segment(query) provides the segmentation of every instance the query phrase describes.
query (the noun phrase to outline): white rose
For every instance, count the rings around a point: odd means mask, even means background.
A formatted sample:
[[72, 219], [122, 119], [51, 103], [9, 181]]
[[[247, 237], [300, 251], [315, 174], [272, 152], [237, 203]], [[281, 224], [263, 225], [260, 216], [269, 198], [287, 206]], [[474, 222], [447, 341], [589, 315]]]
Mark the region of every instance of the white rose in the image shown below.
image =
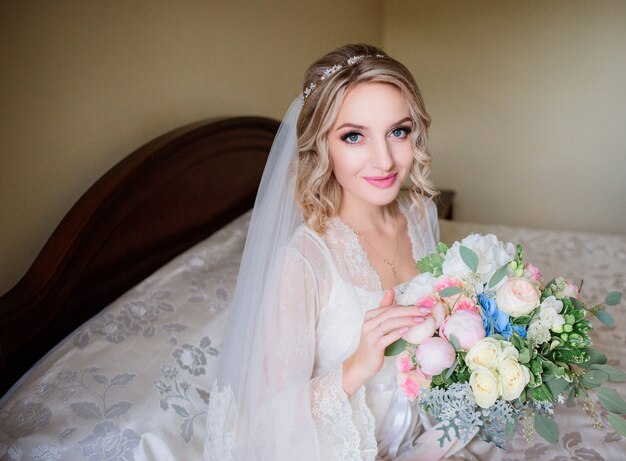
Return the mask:
[[498, 362], [498, 366], [502, 366], [503, 362], [508, 359], [511, 358], [517, 361], [519, 357], [519, 351], [510, 342], [506, 341], [501, 341], [501, 345], [502, 351], [499, 358]]
[[527, 333], [528, 338], [535, 342], [537, 344], [542, 344], [549, 341], [551, 337], [548, 327], [537, 321], [530, 324], [528, 328]]
[[560, 314], [562, 310], [563, 306], [562, 300], [558, 300], [555, 296], [549, 296], [541, 302], [541, 306], [547, 308], [552, 308], [557, 312], [555, 313]]
[[500, 374], [501, 396], [502, 394], [503, 399], [509, 401], [518, 398], [530, 380], [530, 373], [528, 368], [519, 364], [517, 360], [511, 357], [509, 357], [501, 363], [499, 370]]
[[496, 368], [498, 364], [501, 353], [501, 346], [500, 341], [490, 337], [488, 337], [479, 341], [471, 347], [466, 356], [465, 359], [467, 366], [472, 370], [480, 368]]
[[519, 277], [511, 277], [498, 290], [496, 296], [496, 303], [499, 309], [513, 317], [517, 317], [529, 314], [539, 305], [540, 293], [538, 289], [530, 282], [527, 279]]
[[490, 408], [495, 402], [499, 395], [499, 380], [497, 372], [495, 372], [483, 367], [479, 367], [472, 371], [469, 381], [476, 403], [483, 408]]
[[510, 243], [504, 244], [498, 240], [496, 236], [492, 234], [485, 235], [471, 234], [459, 242], [455, 242], [447, 253], [442, 266], [442, 270], [444, 274], [460, 278], [464, 278], [469, 273], [469, 269], [463, 261], [460, 255], [460, 246], [463, 245], [473, 250], [478, 257], [478, 263], [477, 272], [480, 276], [483, 283], [488, 282], [497, 269], [514, 259], [516, 251], [514, 246]]
[[418, 300], [426, 296], [434, 293], [433, 287], [437, 279], [430, 273], [426, 272], [427, 273], [422, 273], [413, 278], [406, 286], [404, 292], [400, 294], [396, 294], [396, 302], [401, 305], [413, 305]]

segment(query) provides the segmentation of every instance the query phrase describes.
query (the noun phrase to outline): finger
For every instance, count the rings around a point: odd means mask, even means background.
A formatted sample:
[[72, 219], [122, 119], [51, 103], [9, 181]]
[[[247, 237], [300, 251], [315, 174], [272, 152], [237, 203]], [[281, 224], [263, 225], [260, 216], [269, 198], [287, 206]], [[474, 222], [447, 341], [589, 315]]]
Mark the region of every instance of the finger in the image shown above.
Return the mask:
[[392, 306], [395, 294], [395, 293], [392, 287], [385, 292], [385, 293], [379, 305], [379, 307], [383, 307]]
[[409, 327], [404, 327], [399, 329], [395, 329], [383, 336], [379, 337], [378, 343], [383, 349], [398, 340], [408, 331]]
[[399, 317], [425, 317], [431, 315], [431, 310], [427, 308], [418, 307], [414, 306], [398, 306], [394, 308], [386, 308], [375, 317], [373, 317], [378, 323], [382, 322], [389, 319]]
[[377, 324], [372, 331], [375, 336], [383, 336], [394, 330], [400, 329], [405, 327], [410, 328], [420, 324], [425, 321], [425, 317], [396, 317]]

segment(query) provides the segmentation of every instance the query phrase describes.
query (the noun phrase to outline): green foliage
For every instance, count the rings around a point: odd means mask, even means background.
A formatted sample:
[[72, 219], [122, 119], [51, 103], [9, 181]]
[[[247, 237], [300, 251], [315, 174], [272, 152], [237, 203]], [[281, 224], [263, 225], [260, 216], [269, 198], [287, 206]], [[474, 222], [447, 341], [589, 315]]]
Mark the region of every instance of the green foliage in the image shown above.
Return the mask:
[[585, 350], [589, 357], [586, 362], [580, 364], [581, 367], [585, 368], [589, 368], [594, 365], [598, 364], [602, 365], [607, 363], [608, 360], [606, 355], [600, 351], [589, 347]]
[[443, 298], [454, 296], [461, 293], [462, 292], [461, 288], [460, 288], [456, 286], [450, 286], [439, 291], [439, 296]]
[[507, 275], [509, 263], [507, 263], [501, 267], [493, 274], [488, 283], [488, 288], [492, 288], [494, 287]]
[[437, 247], [437, 252], [432, 253], [428, 255], [416, 262], [416, 266], [420, 273], [431, 272], [433, 276], [438, 277], [442, 275], [442, 266], [444, 259], [445, 255], [448, 250], [447, 246], [443, 243], [439, 243]]
[[478, 267], [478, 257], [474, 251], [468, 247], [464, 246], [465, 245], [460, 245], [459, 250], [460, 255], [462, 259], [466, 265], [472, 272], [476, 272]]
[[626, 437], [626, 420], [621, 416], [614, 414], [610, 413], [606, 416], [609, 422], [614, 431], [623, 437]]
[[614, 320], [612, 316], [607, 312], [604, 310], [599, 310], [595, 311], [594, 314], [603, 324], [610, 327], [614, 325]]
[[618, 393], [614, 389], [608, 388], [602, 388], [597, 391], [597, 394], [601, 404], [610, 412], [620, 414], [626, 414], [626, 403]]
[[559, 438], [559, 431], [558, 426], [553, 419], [541, 414], [536, 414], [534, 418], [534, 427], [537, 433], [547, 441], [552, 444], [557, 443]]
[[626, 380], [626, 375], [623, 371], [618, 368], [608, 365], [594, 364], [590, 366], [592, 370], [599, 370], [607, 374], [608, 378], [608, 381], [615, 382], [621, 382]]
[[407, 343], [402, 339], [398, 339], [398, 340], [386, 347], [385, 350], [384, 355], [387, 356], [394, 356], [399, 354], [403, 351], [405, 350]]
[[604, 303], [607, 305], [612, 306], [618, 305], [621, 301], [621, 297], [622, 293], [617, 291], [612, 291], [614, 292], [611, 292], [606, 295]]

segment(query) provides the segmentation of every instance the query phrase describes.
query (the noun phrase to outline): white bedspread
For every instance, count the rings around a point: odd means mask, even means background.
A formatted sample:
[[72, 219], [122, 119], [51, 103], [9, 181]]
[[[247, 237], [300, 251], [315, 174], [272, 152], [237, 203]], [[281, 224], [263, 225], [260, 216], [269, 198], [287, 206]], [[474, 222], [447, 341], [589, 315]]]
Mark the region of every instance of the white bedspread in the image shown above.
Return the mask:
[[[232, 293], [249, 218], [244, 215], [219, 232], [171, 262], [73, 333], [41, 361], [0, 402], [0, 460], [88, 460], [92, 461], [133, 460], [184, 460], [201, 459], [210, 374], [217, 355], [227, 306]], [[626, 292], [626, 236], [557, 232], [441, 221], [442, 240], [449, 242], [473, 232], [495, 232], [501, 239], [524, 244], [526, 259], [541, 268], [547, 277], [559, 275], [584, 279], [583, 295], [599, 302], [607, 291], [618, 289]], [[519, 435], [507, 453], [477, 444], [483, 459], [506, 460], [621, 460], [626, 450], [626, 441], [607, 429], [596, 431], [580, 408], [561, 408], [558, 420], [562, 430], [559, 443], [553, 446], [537, 438], [529, 444]], [[595, 346], [608, 353], [612, 364], [626, 368], [620, 360], [626, 353], [626, 335], [621, 327], [626, 324], [625, 308], [614, 309], [617, 328], [607, 328], [596, 322]], [[625, 396], [626, 384], [614, 385]]]

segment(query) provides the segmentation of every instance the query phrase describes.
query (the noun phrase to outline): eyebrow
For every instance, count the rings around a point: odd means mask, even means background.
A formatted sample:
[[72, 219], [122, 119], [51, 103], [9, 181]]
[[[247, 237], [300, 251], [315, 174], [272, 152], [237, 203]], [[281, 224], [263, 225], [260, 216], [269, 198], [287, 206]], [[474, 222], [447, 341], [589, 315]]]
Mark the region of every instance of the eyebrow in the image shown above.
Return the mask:
[[[338, 131], [342, 129], [347, 127], [356, 129], [360, 130], [364, 130], [368, 128], [364, 126], [348, 122], [343, 124], [338, 127], [337, 127], [335, 131]], [[406, 117], [390, 125], [392, 126], [396, 126], [408, 121], [412, 122], [412, 120], [410, 117]]]

